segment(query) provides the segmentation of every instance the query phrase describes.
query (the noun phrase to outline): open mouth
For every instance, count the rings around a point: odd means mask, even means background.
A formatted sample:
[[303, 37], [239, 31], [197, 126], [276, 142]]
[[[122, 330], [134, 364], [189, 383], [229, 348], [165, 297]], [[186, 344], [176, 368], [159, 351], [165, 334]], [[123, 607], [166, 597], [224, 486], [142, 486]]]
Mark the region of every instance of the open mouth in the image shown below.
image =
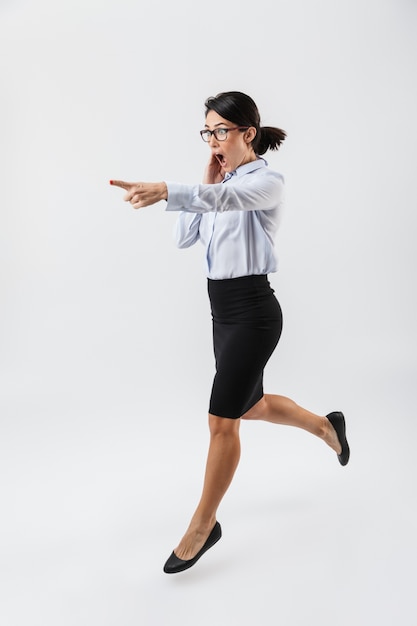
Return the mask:
[[225, 157], [221, 154], [219, 153], [215, 155], [215, 156], [219, 162], [221, 166], [222, 165], [223, 165], [225, 161]]

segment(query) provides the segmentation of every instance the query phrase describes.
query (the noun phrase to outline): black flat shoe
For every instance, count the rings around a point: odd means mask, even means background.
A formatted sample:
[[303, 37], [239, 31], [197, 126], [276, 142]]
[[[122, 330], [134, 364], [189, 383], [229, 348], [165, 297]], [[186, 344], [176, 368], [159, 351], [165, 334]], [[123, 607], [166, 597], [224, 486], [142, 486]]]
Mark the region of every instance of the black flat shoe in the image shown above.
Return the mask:
[[166, 562], [163, 569], [165, 573], [177, 573], [185, 570], [193, 566], [204, 553], [209, 549], [222, 537], [221, 525], [217, 521], [208, 538], [203, 546], [193, 559], [183, 560], [177, 557], [174, 552], [173, 552]]
[[326, 416], [332, 425], [336, 432], [340, 443], [342, 447], [341, 453], [338, 457], [340, 463], [343, 467], [348, 463], [350, 455], [350, 451], [348, 443], [346, 437], [346, 427], [345, 420], [344, 416], [342, 412], [332, 412]]

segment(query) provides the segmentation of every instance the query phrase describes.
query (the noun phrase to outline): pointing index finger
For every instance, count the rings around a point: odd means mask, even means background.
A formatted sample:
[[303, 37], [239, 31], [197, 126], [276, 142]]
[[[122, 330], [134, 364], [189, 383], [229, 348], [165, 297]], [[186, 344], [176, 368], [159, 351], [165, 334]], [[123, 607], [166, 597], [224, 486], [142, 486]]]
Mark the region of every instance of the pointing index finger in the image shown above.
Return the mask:
[[111, 185], [116, 186], [122, 188], [126, 190], [130, 190], [131, 186], [132, 188], [133, 183], [117, 180], [111, 180], [109, 181]]

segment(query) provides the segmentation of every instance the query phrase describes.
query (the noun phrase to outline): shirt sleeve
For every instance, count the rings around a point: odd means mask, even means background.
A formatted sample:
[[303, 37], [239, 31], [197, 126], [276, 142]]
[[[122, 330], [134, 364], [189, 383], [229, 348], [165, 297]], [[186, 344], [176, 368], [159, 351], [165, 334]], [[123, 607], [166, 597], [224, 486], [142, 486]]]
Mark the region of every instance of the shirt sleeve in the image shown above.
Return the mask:
[[282, 176], [278, 174], [275, 176], [257, 177], [245, 184], [202, 184], [192, 185], [170, 182], [166, 182], [168, 191], [167, 211], [180, 211], [201, 214], [211, 212], [269, 210], [275, 209], [281, 204], [284, 184]]
[[188, 212], [181, 212], [178, 217], [174, 230], [174, 239], [178, 248], [188, 248], [198, 241], [200, 237], [199, 229], [201, 217], [201, 214], [199, 214]]

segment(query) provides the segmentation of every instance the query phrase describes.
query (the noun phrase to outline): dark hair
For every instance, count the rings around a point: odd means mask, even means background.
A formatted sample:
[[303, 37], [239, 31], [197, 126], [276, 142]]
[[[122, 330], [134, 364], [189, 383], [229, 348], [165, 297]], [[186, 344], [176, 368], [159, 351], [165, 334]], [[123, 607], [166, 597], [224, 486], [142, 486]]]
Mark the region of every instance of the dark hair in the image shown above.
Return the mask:
[[260, 115], [257, 107], [254, 101], [247, 95], [243, 93], [235, 91], [218, 93], [215, 97], [209, 97], [205, 102], [205, 117], [210, 110], [214, 110], [218, 115], [239, 126], [246, 127], [253, 127], [257, 130], [252, 146], [256, 154], [261, 155], [265, 153], [268, 149], [274, 150], [278, 150], [282, 141], [286, 138], [286, 132], [279, 128], [260, 125]]

